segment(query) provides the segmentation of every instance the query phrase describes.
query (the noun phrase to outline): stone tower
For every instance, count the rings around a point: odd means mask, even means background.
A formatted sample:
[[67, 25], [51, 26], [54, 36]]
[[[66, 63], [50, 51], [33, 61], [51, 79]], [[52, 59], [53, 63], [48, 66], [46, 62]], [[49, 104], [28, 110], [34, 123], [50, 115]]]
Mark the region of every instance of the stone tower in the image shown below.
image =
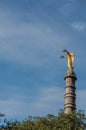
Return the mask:
[[64, 108], [64, 112], [67, 114], [72, 113], [75, 109], [76, 111], [76, 90], [75, 81], [77, 80], [76, 75], [73, 70], [71, 73], [69, 72], [66, 73], [64, 80], [66, 81], [65, 94], [65, 99]]
[[66, 81], [65, 94], [65, 99], [64, 108], [64, 112], [67, 114], [72, 113], [75, 109], [76, 111], [76, 91], [75, 82], [77, 79], [75, 72], [72, 70], [74, 69], [73, 64], [75, 56], [74, 53], [71, 52], [71, 53], [65, 49], [62, 51], [66, 53], [66, 55], [65, 56], [61, 56], [61, 58], [66, 58], [68, 61], [68, 70], [65, 76], [64, 80]]

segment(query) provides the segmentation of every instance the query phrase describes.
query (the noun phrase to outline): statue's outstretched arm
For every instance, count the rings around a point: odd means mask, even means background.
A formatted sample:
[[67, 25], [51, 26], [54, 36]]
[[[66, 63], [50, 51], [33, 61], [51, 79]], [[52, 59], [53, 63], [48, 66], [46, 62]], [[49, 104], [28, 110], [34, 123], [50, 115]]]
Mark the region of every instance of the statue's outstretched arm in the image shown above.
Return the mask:
[[62, 51], [65, 52], [69, 55], [70, 55], [69, 51], [68, 51], [65, 49]]

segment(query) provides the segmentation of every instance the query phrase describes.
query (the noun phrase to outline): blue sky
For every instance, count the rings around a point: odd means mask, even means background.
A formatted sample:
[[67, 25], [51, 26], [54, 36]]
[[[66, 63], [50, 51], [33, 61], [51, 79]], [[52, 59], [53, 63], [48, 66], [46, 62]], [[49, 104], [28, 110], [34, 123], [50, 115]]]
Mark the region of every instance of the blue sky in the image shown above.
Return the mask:
[[67, 61], [59, 58], [62, 54], [62, 50], [65, 48], [75, 53], [75, 57], [74, 70], [76, 72], [78, 80], [76, 84], [77, 90], [76, 89], [77, 97], [77, 109], [85, 110], [86, 114], [86, 101], [85, 103], [86, 95], [86, 71], [85, 73], [86, 67], [86, 34], [86, 0], [1, 0], [0, 3], [0, 112], [5, 114], [7, 118], [12, 118], [23, 119], [29, 115], [36, 116], [44, 116], [49, 113], [57, 115], [60, 108], [64, 108], [64, 99], [65, 85], [64, 76], [67, 71]]

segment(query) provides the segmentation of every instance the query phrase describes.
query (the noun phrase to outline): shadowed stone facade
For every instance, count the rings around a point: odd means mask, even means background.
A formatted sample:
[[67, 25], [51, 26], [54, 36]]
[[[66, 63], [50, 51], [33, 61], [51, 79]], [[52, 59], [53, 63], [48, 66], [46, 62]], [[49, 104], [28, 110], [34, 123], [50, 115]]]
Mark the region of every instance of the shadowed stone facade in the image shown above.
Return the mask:
[[76, 92], [75, 81], [77, 80], [76, 73], [75, 75], [74, 71], [70, 72], [68, 71], [65, 76], [64, 80], [66, 81], [65, 94], [65, 98], [64, 111], [66, 114], [72, 113], [75, 109], [76, 111]]

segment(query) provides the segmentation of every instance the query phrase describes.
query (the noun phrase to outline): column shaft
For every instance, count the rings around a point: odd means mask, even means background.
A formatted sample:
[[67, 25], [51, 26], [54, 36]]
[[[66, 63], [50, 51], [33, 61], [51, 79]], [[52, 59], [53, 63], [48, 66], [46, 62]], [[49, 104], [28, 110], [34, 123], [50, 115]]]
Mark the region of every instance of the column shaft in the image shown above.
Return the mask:
[[75, 109], [76, 111], [76, 91], [75, 82], [77, 78], [76, 77], [75, 73], [74, 72], [70, 73], [68, 72], [65, 76], [65, 78], [64, 78], [66, 81], [65, 94], [65, 99], [64, 108], [64, 112], [68, 114], [68, 113], [72, 113]]

